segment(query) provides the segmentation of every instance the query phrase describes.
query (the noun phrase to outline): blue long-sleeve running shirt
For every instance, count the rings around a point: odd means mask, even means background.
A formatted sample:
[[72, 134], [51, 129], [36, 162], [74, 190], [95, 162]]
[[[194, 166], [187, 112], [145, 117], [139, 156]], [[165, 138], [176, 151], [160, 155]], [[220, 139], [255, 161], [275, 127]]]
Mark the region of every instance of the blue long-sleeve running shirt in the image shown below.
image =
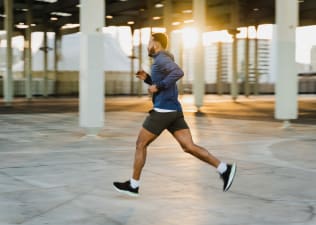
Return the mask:
[[163, 109], [168, 110], [174, 110], [179, 112], [183, 111], [180, 103], [178, 100], [178, 91], [176, 83], [184, 74], [180, 67], [174, 62], [174, 58], [172, 54], [166, 51], [160, 51], [153, 56], [154, 61], [151, 68], [151, 76], [147, 73], [147, 77], [144, 82], [150, 85], [154, 85], [158, 88], [158, 92], [154, 93], [152, 99], [154, 107], [155, 108]]

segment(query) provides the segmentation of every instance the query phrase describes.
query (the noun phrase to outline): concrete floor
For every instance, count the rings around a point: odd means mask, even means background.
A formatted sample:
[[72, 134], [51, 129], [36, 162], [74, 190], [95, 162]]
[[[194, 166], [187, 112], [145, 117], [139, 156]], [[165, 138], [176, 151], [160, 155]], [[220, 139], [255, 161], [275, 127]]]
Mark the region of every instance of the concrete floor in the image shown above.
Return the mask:
[[[0, 115], [0, 225], [22, 224], [27, 225], [121, 225], [211, 225], [316, 225], [316, 125], [296, 123], [288, 130], [281, 129], [282, 123], [272, 120], [232, 119], [208, 116], [197, 117], [191, 112], [192, 106], [189, 100], [184, 105], [186, 119], [191, 128], [195, 142], [203, 146], [221, 159], [228, 162], [236, 161], [238, 165], [237, 176], [229, 192], [223, 193], [221, 180], [214, 169], [183, 152], [171, 135], [165, 132], [150, 147], [138, 198], [126, 197], [116, 192], [112, 187], [112, 182], [116, 180], [124, 181], [130, 177], [136, 136], [146, 113], [135, 110], [125, 111], [123, 103], [121, 110], [111, 110], [106, 113], [105, 126], [98, 138], [85, 137], [82, 129], [78, 128], [78, 116], [77, 112], [39, 113], [8, 112]], [[140, 101], [132, 97], [129, 102]], [[119, 99], [108, 99], [119, 103]]]

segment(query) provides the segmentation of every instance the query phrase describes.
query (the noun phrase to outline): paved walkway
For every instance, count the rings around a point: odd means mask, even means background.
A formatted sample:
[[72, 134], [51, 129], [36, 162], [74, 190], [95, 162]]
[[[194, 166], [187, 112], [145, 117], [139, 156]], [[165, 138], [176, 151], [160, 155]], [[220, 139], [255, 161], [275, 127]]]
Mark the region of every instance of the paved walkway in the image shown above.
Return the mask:
[[[264, 225], [316, 225], [316, 126], [297, 122], [288, 130], [281, 129], [282, 125], [279, 121], [250, 119], [244, 118], [233, 119], [217, 117], [210, 115], [199, 117], [190, 112], [193, 107], [189, 99], [185, 103], [185, 115], [196, 143], [205, 147], [218, 157], [228, 162], [235, 160], [238, 164], [238, 174], [230, 191], [226, 193], [221, 192], [222, 183], [214, 169], [183, 152], [171, 135], [166, 132], [150, 146], [146, 166], [142, 177], [141, 194], [138, 198], [126, 197], [116, 192], [111, 186], [113, 180], [124, 180], [130, 177], [136, 135], [146, 114], [138, 110], [125, 110], [127, 98], [120, 101], [110, 98], [104, 129], [98, 138], [86, 137], [78, 126], [78, 116], [77, 112], [41, 113], [8, 112], [0, 114], [0, 225], [22, 224], [27, 225], [136, 225]], [[122, 106], [121, 110], [110, 104], [112, 100]], [[131, 105], [140, 99], [130, 98]]]

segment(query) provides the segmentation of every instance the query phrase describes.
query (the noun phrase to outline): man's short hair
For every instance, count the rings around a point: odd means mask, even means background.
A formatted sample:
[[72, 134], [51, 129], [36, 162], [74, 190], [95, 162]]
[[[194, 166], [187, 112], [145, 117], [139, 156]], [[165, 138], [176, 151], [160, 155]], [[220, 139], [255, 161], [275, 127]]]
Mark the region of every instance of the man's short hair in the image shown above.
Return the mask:
[[166, 34], [162, 33], [153, 33], [152, 36], [154, 41], [155, 41], [159, 42], [164, 49], [166, 49], [168, 44], [168, 38]]

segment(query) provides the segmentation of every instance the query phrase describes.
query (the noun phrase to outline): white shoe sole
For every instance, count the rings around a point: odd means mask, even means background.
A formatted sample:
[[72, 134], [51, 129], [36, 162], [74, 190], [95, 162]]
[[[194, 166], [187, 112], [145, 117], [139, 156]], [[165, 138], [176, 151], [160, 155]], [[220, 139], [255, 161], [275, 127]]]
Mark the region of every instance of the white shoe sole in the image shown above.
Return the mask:
[[233, 163], [229, 177], [229, 179], [226, 187], [224, 191], [225, 192], [229, 189], [234, 179], [236, 172], [236, 163]]
[[132, 197], [137, 197], [140, 195], [138, 193], [134, 193], [127, 191], [121, 190], [116, 187], [113, 185], [114, 189], [120, 193], [122, 193]]

